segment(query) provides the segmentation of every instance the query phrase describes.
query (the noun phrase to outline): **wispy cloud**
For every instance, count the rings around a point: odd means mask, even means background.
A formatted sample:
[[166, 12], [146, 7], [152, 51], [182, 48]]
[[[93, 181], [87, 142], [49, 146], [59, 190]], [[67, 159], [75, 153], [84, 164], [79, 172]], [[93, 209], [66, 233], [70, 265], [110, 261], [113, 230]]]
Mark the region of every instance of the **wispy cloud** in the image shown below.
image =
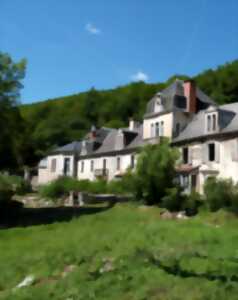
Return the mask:
[[147, 82], [149, 80], [149, 76], [145, 73], [142, 71], [138, 71], [138, 72], [131, 76], [131, 79], [134, 81], [142, 81]]
[[89, 33], [94, 35], [98, 35], [101, 34], [101, 30], [95, 26], [95, 25], [91, 23], [87, 23], [85, 27], [85, 30]]

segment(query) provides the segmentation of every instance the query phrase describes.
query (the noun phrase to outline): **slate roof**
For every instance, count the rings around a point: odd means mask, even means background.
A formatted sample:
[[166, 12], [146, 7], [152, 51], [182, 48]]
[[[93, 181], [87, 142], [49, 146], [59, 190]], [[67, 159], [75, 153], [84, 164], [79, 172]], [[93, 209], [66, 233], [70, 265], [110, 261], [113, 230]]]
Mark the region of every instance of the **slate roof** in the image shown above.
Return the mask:
[[[184, 96], [184, 89], [183, 87], [184, 81], [176, 79], [170, 86], [158, 93], [148, 102], [145, 115], [144, 114], [144, 118], [153, 116], [157, 113], [154, 113], [154, 109], [158, 94], [161, 97], [164, 110], [166, 112], [174, 110], [180, 110], [184, 111], [186, 107], [183, 106], [185, 105], [178, 105], [183, 102], [185, 103], [186, 102], [186, 98]], [[204, 93], [197, 87], [196, 86], [196, 91], [197, 97], [200, 101], [201, 102], [206, 105], [215, 105], [214, 101]]]
[[205, 121], [207, 110], [203, 110], [196, 114], [191, 121], [179, 135], [179, 136], [172, 140], [174, 144], [181, 142], [198, 139], [204, 137], [210, 136], [211, 135], [218, 134], [230, 133], [238, 131], [238, 103], [234, 103], [232, 104], [228, 104], [220, 106], [216, 109], [218, 112], [219, 131], [215, 132], [207, 133], [205, 126]]
[[79, 152], [81, 151], [82, 143], [81, 141], [75, 141], [73, 142], [68, 144], [61, 147], [59, 147], [52, 151], [52, 154], [67, 153], [72, 153]]
[[[84, 140], [86, 144], [86, 148], [88, 153], [92, 153], [95, 149], [97, 144], [102, 144], [107, 135], [114, 129], [112, 129], [103, 127], [101, 128], [96, 130], [96, 136], [94, 140], [92, 142], [89, 138], [89, 133], [86, 135]], [[82, 148], [82, 141], [75, 141], [73, 142], [57, 148], [50, 153], [53, 154], [60, 154], [60, 153], [64, 154], [71, 153], [80, 153]]]

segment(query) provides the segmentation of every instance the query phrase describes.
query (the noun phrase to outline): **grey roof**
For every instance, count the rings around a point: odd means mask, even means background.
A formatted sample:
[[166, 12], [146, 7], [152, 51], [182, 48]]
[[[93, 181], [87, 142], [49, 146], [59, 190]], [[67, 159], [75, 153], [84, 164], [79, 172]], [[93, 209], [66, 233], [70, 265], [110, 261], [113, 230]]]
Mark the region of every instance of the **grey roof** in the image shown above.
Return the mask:
[[[108, 134], [113, 129], [103, 127], [101, 128], [96, 130], [96, 135], [95, 139], [91, 141], [89, 135], [90, 135], [90, 131], [85, 137], [85, 140], [84, 140], [86, 144], [87, 153], [92, 153], [95, 149], [97, 144], [99, 145], [103, 143], [104, 140]], [[68, 153], [80, 153], [82, 148], [82, 141], [75, 141], [73, 142], [57, 148], [52, 151], [51, 154]]]
[[47, 168], [48, 161], [47, 158], [42, 158], [44, 159], [41, 159], [38, 165], [39, 168]]
[[[159, 94], [162, 100], [162, 104], [165, 112], [173, 110], [183, 110], [183, 112], [186, 107], [184, 107], [177, 104], [181, 103], [182, 101], [186, 101], [184, 95], [184, 86], [183, 88], [184, 81], [176, 79], [170, 86], [158, 93], [148, 102], [146, 110], [145, 117], [149, 117], [155, 115], [154, 110], [157, 97]], [[196, 86], [196, 91], [197, 97], [202, 103], [211, 105], [215, 105], [214, 101], [197, 87]], [[176, 95], [177, 99], [174, 99]]]
[[81, 143], [82, 145], [81, 141], [75, 141], [73, 142], [68, 144], [61, 147], [59, 147], [52, 151], [52, 154], [57, 153], [63, 153], [80, 152], [81, 150]]
[[238, 131], [238, 103], [234, 103], [232, 104], [228, 104], [217, 107], [218, 108], [214, 107], [218, 112], [219, 131], [207, 134], [205, 126], [205, 117], [208, 110], [203, 110], [194, 116], [192, 120], [179, 135], [179, 136], [173, 139], [173, 143], [181, 142], [190, 140], [194, 140], [200, 138], [205, 137], [216, 134], [230, 133]]

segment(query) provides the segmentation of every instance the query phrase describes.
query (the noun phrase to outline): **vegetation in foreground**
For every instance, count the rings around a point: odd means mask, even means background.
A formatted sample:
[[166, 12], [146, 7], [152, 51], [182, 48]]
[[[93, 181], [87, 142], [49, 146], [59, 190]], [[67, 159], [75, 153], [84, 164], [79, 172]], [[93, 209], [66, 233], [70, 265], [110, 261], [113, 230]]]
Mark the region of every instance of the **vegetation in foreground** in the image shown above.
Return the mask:
[[[222, 211], [211, 214], [201, 214], [194, 218], [186, 220], [161, 220], [159, 208], [121, 204], [111, 209], [93, 214], [83, 215], [70, 222], [0, 231], [0, 299], [28, 300], [67, 299], [168, 299], [184, 300], [199, 299], [237, 299], [238, 287], [238, 262], [237, 258], [238, 238], [237, 228], [238, 220], [232, 214]], [[31, 286], [18, 289], [13, 289], [29, 275], [34, 275], [34, 281]]]

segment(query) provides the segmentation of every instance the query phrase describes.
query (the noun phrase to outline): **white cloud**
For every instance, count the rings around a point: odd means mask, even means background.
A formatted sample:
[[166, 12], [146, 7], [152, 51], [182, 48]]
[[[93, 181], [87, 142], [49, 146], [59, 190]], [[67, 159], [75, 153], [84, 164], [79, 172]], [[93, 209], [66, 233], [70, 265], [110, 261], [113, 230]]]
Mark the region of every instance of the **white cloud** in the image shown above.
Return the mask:
[[134, 81], [142, 81], [147, 82], [149, 80], [149, 76], [145, 73], [142, 71], [138, 71], [137, 73], [131, 76], [131, 79]]
[[101, 30], [95, 26], [91, 23], [87, 23], [85, 27], [85, 30], [91, 34], [96, 35], [97, 35], [101, 34]]

